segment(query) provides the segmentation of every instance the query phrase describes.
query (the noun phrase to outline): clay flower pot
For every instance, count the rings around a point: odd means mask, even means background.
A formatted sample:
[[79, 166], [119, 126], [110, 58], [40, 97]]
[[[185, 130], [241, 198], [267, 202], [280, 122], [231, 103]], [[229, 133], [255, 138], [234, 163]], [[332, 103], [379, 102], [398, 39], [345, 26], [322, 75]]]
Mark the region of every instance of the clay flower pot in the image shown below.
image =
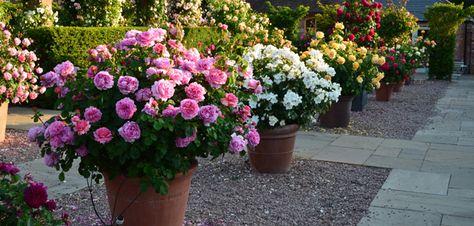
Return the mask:
[[376, 101], [390, 101], [391, 98], [394, 85], [395, 84], [386, 84], [382, 83], [379, 89], [376, 90]]
[[299, 126], [295, 124], [291, 124], [283, 127], [263, 130], [260, 134], [260, 143], [254, 148], [249, 148], [249, 154], [250, 164], [252, 168], [261, 173], [286, 173], [290, 169], [296, 137]]
[[328, 112], [324, 113], [319, 116], [319, 121], [321, 126], [326, 128], [347, 127], [349, 123], [350, 119], [350, 112], [352, 104], [353, 96], [342, 96], [339, 100], [338, 102], [332, 104]]
[[401, 81], [399, 82], [395, 84], [394, 84], [393, 88], [393, 92], [398, 92], [402, 91], [402, 89], [405, 83], [405, 81]]
[[2, 102], [4, 103], [0, 103], [0, 143], [4, 141], [5, 140], [6, 128], [7, 117], [8, 109], [8, 103], [6, 102]]
[[121, 175], [110, 180], [106, 172], [104, 174], [105, 182], [110, 210], [115, 212], [112, 219], [116, 219], [117, 216], [122, 215], [124, 220], [123, 225], [127, 226], [144, 225], [158, 225], [183, 226], [184, 219], [192, 176], [197, 167], [197, 162], [184, 174], [177, 174], [174, 180], [168, 182], [169, 188], [168, 194], [163, 196], [158, 193], [150, 186], [146, 192], [140, 193], [140, 182], [139, 178], [126, 178]]

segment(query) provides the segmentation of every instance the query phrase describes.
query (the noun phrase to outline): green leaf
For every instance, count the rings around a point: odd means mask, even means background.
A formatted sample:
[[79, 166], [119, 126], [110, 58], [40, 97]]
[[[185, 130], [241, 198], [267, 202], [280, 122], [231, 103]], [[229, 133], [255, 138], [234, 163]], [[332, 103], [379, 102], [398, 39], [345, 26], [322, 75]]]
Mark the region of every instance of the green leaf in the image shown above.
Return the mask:
[[65, 176], [64, 172], [62, 172], [58, 175], [58, 179], [61, 181], [64, 181], [65, 180]]

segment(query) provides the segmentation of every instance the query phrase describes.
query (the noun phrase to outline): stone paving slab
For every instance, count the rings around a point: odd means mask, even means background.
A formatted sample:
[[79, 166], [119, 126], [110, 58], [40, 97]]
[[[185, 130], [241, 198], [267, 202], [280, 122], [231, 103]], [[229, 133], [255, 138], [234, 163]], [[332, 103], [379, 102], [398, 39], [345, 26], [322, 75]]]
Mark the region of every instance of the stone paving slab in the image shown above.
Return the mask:
[[317, 160], [329, 161], [346, 163], [353, 164], [363, 164], [369, 157], [373, 152], [373, 151], [361, 149], [351, 148], [328, 146], [318, 153], [311, 158]]
[[443, 174], [422, 172], [412, 171], [397, 169], [393, 169], [383, 185], [382, 188], [387, 189], [404, 191], [424, 193], [431, 194], [443, 195], [447, 195], [448, 191], [448, 186], [450, 178], [450, 174]]
[[360, 149], [375, 150], [379, 147], [379, 145], [385, 140], [382, 138], [370, 137], [366, 137], [347, 135], [341, 135], [341, 136], [331, 143], [331, 145], [336, 146], [352, 148]]
[[465, 217], [469, 217], [474, 216], [474, 199], [471, 199], [463, 197], [458, 197], [443, 195], [437, 195], [393, 190], [381, 189], [371, 204], [371, 206], [387, 208], [407, 210], [420, 211], [438, 214], [442, 214]]
[[428, 150], [429, 146], [430, 145], [424, 142], [420, 142], [409, 140], [388, 139], [384, 139], [380, 146], [381, 147], [389, 147], [396, 148], [409, 149], [424, 150], [424, 151]]
[[70, 171], [65, 173], [65, 181], [61, 182], [58, 178], [59, 172], [52, 168], [48, 167], [44, 164], [42, 159], [38, 159], [33, 161], [17, 165], [21, 169], [20, 174], [25, 175], [26, 173], [30, 173], [34, 179], [40, 181], [45, 184], [48, 188], [48, 192], [50, 196], [55, 198], [65, 194], [71, 193], [81, 189], [87, 186], [86, 181], [77, 171], [78, 166], [78, 162], [76, 160]]
[[441, 226], [473, 226], [474, 224], [474, 218], [461, 217], [446, 215], [445, 214], [442, 218], [442, 221]]
[[371, 155], [364, 163], [364, 165], [369, 166], [382, 167], [387, 168], [402, 169], [415, 170], [419, 170], [422, 165], [423, 161], [424, 160], [414, 159], [408, 159], [396, 158], [383, 156]]
[[425, 161], [438, 162], [439, 162], [444, 165], [453, 165], [459, 167], [464, 167], [468, 168], [470, 167], [474, 167], [474, 152], [470, 153], [471, 152], [451, 151], [430, 150], [426, 155]]
[[453, 188], [449, 188], [448, 191], [448, 196], [453, 196], [462, 197], [473, 198], [474, 200], [474, 190], [470, 189], [463, 189]]
[[365, 217], [359, 222], [358, 226], [439, 226], [441, 222], [442, 216], [439, 214], [426, 213], [417, 211], [413, 211], [403, 210], [384, 208], [374, 207], [370, 207], [368, 216]]

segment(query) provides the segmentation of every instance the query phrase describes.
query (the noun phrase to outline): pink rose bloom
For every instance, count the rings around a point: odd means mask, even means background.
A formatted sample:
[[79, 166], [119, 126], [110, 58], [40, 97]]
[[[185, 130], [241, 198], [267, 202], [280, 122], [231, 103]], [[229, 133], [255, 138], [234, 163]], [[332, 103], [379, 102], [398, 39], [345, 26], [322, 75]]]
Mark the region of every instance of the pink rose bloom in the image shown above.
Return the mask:
[[4, 79], [7, 81], [11, 80], [12, 78], [12, 74], [8, 72], [5, 72], [3, 75]]
[[53, 149], [58, 148], [64, 147], [65, 144], [72, 144], [74, 137], [74, 135], [71, 129], [71, 128], [64, 124], [65, 123], [60, 121], [56, 121], [52, 123], [46, 128], [44, 135], [45, 137], [49, 142], [50, 144]]
[[57, 165], [59, 162], [59, 156], [56, 152], [45, 153], [43, 161], [45, 165], [49, 167], [53, 167]]
[[125, 38], [134, 38], [138, 35], [137, 34], [141, 33], [141, 31], [135, 30], [129, 30], [127, 33], [126, 31]]
[[251, 115], [251, 108], [247, 105], [244, 106], [240, 109], [237, 111], [237, 113], [239, 117], [242, 122], [246, 121]]
[[108, 128], [104, 127], [102, 127], [98, 129], [94, 132], [94, 137], [95, 141], [96, 141], [102, 144], [105, 144], [111, 141], [113, 137], [111, 132]]
[[233, 134], [231, 140], [229, 144], [229, 151], [234, 154], [237, 154], [244, 150], [247, 145], [247, 141], [240, 135]]
[[34, 92], [31, 92], [29, 95], [29, 99], [31, 100], [35, 100], [38, 96], [38, 93]]
[[141, 131], [139, 125], [135, 122], [131, 121], [127, 121], [123, 126], [118, 129], [118, 131], [121, 137], [127, 142], [132, 143], [136, 140], [140, 138], [141, 134]]
[[155, 59], [152, 61], [155, 66], [159, 69], [168, 69], [172, 67], [173, 66], [169, 58], [157, 58], [159, 59]]
[[153, 37], [154, 40], [158, 42], [162, 42], [163, 41], [165, 37], [167, 32], [166, 31], [166, 30], [159, 28], [152, 28], [147, 31], [151, 33], [152, 33]]
[[14, 44], [18, 46], [19, 45], [21, 44], [21, 40], [18, 38], [14, 38]]
[[146, 31], [137, 34], [136, 39], [140, 45], [140, 46], [145, 47], [150, 47], [154, 45], [154, 40], [155, 38], [153, 33], [148, 31]]
[[176, 115], [180, 112], [180, 109], [175, 107], [171, 105], [168, 105], [167, 108], [162, 111], [162, 116], [165, 117], [173, 118], [177, 116]]
[[207, 71], [213, 68], [214, 68], [215, 59], [213, 58], [207, 57], [209, 58], [199, 59], [197, 62], [196, 68], [197, 70], [202, 72], [203, 71]]
[[125, 97], [117, 102], [115, 108], [117, 115], [122, 119], [131, 119], [136, 111], [137, 109], [135, 104], [133, 100], [127, 97]]
[[192, 49], [189, 49], [183, 53], [184, 56], [186, 60], [190, 61], [195, 62], [200, 59], [200, 55], [199, 51], [195, 48], [190, 48]]
[[89, 130], [91, 126], [88, 121], [84, 120], [79, 120], [75, 122], [73, 122], [74, 127], [74, 131], [78, 133], [76, 134], [82, 135], [86, 134]]
[[114, 77], [111, 75], [106, 71], [102, 71], [98, 73], [97, 73], [94, 78], [94, 83], [98, 90], [106, 90], [112, 88], [114, 84]]
[[42, 86], [49, 87], [51, 87], [55, 85], [56, 84], [59, 77], [59, 75], [52, 71], [40, 76]]
[[197, 131], [195, 130], [194, 130], [192, 135], [188, 137], [180, 137], [176, 138], [175, 142], [176, 146], [176, 147], [180, 148], [184, 148], [186, 147], [196, 139], [197, 135]]
[[202, 106], [199, 112], [199, 116], [203, 122], [205, 126], [209, 126], [210, 124], [215, 122], [220, 114], [221, 114], [221, 112], [217, 106], [213, 105], [205, 105], [207, 106]]
[[154, 85], [151, 88], [153, 96], [157, 99], [161, 99], [161, 100], [165, 101], [172, 97], [173, 97], [175, 90], [175, 85], [172, 81], [161, 79], [159, 81], [155, 81]]
[[214, 88], [218, 88], [225, 84], [227, 80], [227, 75], [225, 72], [218, 69], [210, 69], [205, 75], [206, 81]]
[[31, 62], [36, 61], [37, 61], [37, 57], [35, 53], [33, 52], [29, 52], [28, 57], [29, 57], [29, 61], [33, 61]]
[[31, 45], [31, 41], [27, 38], [26, 38], [22, 40], [22, 44], [26, 47], [30, 46]]
[[231, 107], [236, 107], [238, 103], [238, 99], [234, 94], [230, 93], [226, 93], [224, 98], [221, 98], [221, 102], [224, 106]]
[[197, 67], [195, 62], [189, 61], [184, 61], [181, 67], [181, 69], [182, 69], [195, 74], [196, 73], [198, 72]]
[[250, 145], [254, 147], [258, 145], [260, 142], [260, 136], [257, 130], [255, 129], [250, 129], [249, 132], [246, 137]]
[[125, 95], [132, 93], [133, 93], [137, 90], [139, 86], [139, 82], [137, 78], [129, 76], [120, 76], [119, 80], [118, 78], [118, 83], [117, 85], [121, 93]]
[[5, 93], [7, 89], [6, 86], [2, 85], [0, 87], [0, 94], [1, 94]]
[[166, 52], [167, 50], [166, 46], [160, 43], [158, 43], [153, 47], [153, 51], [158, 54], [162, 54]]
[[32, 127], [28, 132], [28, 140], [31, 142], [38, 142], [38, 137], [43, 135], [45, 130], [45, 127], [43, 126], [38, 126], [36, 127]]
[[201, 85], [195, 82], [194, 82], [190, 84], [184, 89], [188, 98], [195, 100], [199, 102], [204, 100], [205, 99], [204, 94], [205, 96], [206, 92], [205, 88]]
[[154, 117], [158, 115], [158, 109], [159, 111], [158, 104], [153, 98], [150, 98], [148, 102], [148, 104], [147, 102], [142, 110], [142, 112], [151, 116]]
[[160, 69], [159, 69], [155, 67], [149, 67], [151, 68], [147, 68], [146, 73], [147, 74], [147, 78], [149, 78], [154, 75], [158, 75], [162, 73], [164, 73], [168, 70]]
[[254, 90], [254, 93], [258, 93], [256, 94], [262, 93], [263, 86], [262, 88], [260, 81], [254, 79], [250, 79], [248, 82], [247, 87], [252, 90]]
[[102, 116], [102, 112], [97, 108], [92, 106], [87, 108], [86, 107], [84, 114], [84, 118], [91, 123], [99, 122]]
[[135, 93], [136, 99], [136, 100], [140, 102], [147, 101], [152, 97], [152, 92], [150, 88], [144, 88], [139, 90]]
[[199, 109], [198, 102], [192, 99], [185, 99], [180, 102], [180, 111], [181, 115], [185, 120], [189, 120], [192, 119], [198, 115], [199, 111]]
[[93, 66], [90, 66], [87, 72], [87, 74], [89, 78], [93, 78], [98, 71], [98, 67], [95, 65], [91, 65]]
[[57, 65], [54, 69], [54, 72], [62, 77], [67, 77], [71, 75], [76, 74], [77, 71], [73, 64], [70, 61], [66, 61], [62, 63]]
[[78, 156], [83, 157], [87, 156], [89, 152], [86, 146], [84, 145], [82, 145], [82, 146], [76, 149], [75, 151]]
[[122, 50], [128, 50], [130, 46], [134, 46], [138, 43], [136, 39], [137, 38], [126, 38], [122, 40], [115, 46], [119, 49]]

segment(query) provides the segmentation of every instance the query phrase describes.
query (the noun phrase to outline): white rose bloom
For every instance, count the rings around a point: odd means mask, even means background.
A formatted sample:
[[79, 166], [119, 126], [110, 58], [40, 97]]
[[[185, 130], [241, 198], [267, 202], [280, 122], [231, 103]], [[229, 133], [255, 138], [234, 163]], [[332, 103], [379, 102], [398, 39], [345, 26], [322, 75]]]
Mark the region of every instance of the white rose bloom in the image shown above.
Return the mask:
[[288, 90], [283, 99], [283, 105], [284, 105], [286, 110], [290, 110], [294, 108], [293, 107], [297, 106], [302, 103], [302, 97], [300, 96], [296, 93], [291, 90]]
[[268, 117], [269, 121], [269, 125], [272, 126], [276, 125], [278, 123], [278, 119], [274, 116], [270, 116]]

